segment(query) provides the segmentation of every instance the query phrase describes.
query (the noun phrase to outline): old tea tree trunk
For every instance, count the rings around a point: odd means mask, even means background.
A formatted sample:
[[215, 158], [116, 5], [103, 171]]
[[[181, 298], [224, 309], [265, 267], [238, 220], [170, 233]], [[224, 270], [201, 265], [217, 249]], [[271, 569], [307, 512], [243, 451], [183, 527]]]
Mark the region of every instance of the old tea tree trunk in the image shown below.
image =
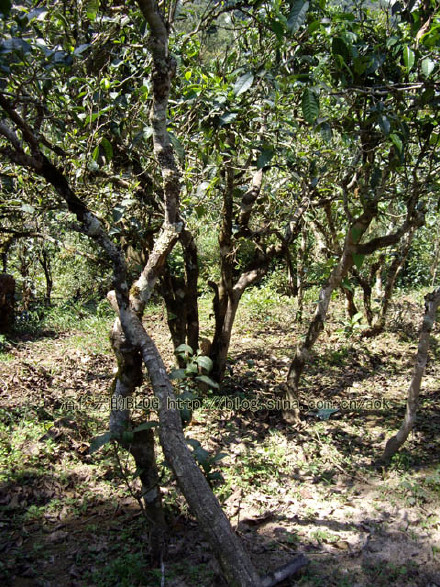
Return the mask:
[[[74, 192], [64, 172], [43, 153], [42, 145], [50, 142], [32, 127], [32, 116], [4, 94], [0, 93], [0, 106], [5, 118], [0, 123], [0, 134], [7, 145], [0, 150], [12, 163], [26, 168], [47, 181], [65, 202], [69, 211], [76, 216], [81, 231], [96, 242], [112, 262], [114, 287], [113, 303], [119, 318], [113, 333], [114, 345], [118, 360], [119, 371], [114, 390], [116, 396], [127, 397], [140, 382], [142, 361], [146, 366], [159, 407], [160, 439], [165, 456], [175, 475], [181, 489], [209, 542], [228, 584], [245, 587], [271, 587], [307, 564], [304, 556], [297, 557], [288, 565], [261, 579], [240, 540], [233, 531], [227, 518], [188, 448], [182, 429], [180, 414], [174, 407], [174, 392], [161, 357], [154, 343], [145, 330], [141, 318], [143, 309], [165, 260], [183, 226], [178, 217], [179, 180], [166, 127], [166, 110], [170, 84], [175, 69], [173, 60], [168, 54], [167, 27], [155, 1], [137, 0], [151, 30], [150, 47], [154, 61], [153, 84], [154, 99], [152, 117], [155, 153], [162, 171], [165, 199], [164, 225], [146, 265], [134, 287], [128, 289], [126, 261], [120, 249], [111, 239], [101, 221]], [[161, 524], [162, 516], [159, 491], [152, 448], [152, 435], [143, 433], [149, 429], [144, 428], [128, 442], [128, 448], [144, 470], [142, 480], [145, 491], [144, 497], [154, 524]], [[129, 410], [115, 410], [111, 416], [111, 430], [122, 437], [129, 419]]]
[[426, 296], [425, 301], [425, 312], [420, 334], [417, 354], [412, 377], [408, 392], [406, 411], [404, 419], [398, 432], [387, 441], [381, 461], [385, 462], [389, 461], [392, 457], [402, 446], [408, 437], [415, 424], [421, 383], [426, 366], [430, 340], [430, 334], [436, 319], [436, 313], [440, 304], [440, 287]]
[[298, 347], [289, 369], [287, 380], [286, 398], [291, 408], [283, 413], [284, 420], [295, 425], [300, 421], [299, 404], [299, 392], [301, 377], [312, 350], [324, 327], [333, 291], [341, 285], [343, 280], [354, 264], [355, 257], [369, 255], [380, 249], [399, 242], [402, 237], [424, 223], [424, 211], [417, 208], [418, 198], [416, 192], [407, 203], [407, 212], [405, 221], [393, 232], [370, 240], [364, 243], [360, 242], [378, 213], [378, 203], [383, 192], [390, 172], [386, 167], [382, 174], [381, 183], [374, 198], [365, 198], [363, 204], [364, 211], [356, 218], [352, 219], [347, 232], [339, 261], [332, 271], [326, 283], [322, 288], [319, 294], [319, 301], [303, 342]]

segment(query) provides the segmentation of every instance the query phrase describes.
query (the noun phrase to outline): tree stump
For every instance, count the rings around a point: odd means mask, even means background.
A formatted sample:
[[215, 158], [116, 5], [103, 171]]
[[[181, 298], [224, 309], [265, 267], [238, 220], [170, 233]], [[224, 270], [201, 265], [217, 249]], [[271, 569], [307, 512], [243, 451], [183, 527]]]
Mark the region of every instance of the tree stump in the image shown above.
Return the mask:
[[15, 280], [11, 275], [5, 274], [0, 274], [0, 334], [5, 334], [11, 330], [14, 322], [14, 306]]

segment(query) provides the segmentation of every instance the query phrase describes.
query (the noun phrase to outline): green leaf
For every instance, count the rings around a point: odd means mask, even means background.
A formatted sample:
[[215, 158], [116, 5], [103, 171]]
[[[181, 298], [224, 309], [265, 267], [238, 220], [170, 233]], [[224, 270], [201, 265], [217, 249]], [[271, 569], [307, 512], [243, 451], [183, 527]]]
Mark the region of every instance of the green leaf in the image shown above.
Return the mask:
[[32, 213], [36, 212], [35, 211], [35, 208], [31, 205], [29, 204], [23, 203], [20, 208], [23, 212]]
[[359, 269], [361, 268], [365, 258], [365, 255], [361, 254], [353, 254], [353, 261], [355, 266]]
[[110, 162], [113, 157], [113, 148], [110, 142], [106, 138], [102, 138], [100, 144], [104, 150], [107, 163]]
[[205, 356], [198, 356], [196, 360], [197, 364], [202, 368], [209, 372], [212, 370], [213, 366], [213, 362], [209, 357]]
[[307, 88], [304, 92], [302, 98], [302, 109], [303, 115], [306, 121], [310, 124], [314, 123], [318, 117], [319, 113], [319, 99], [317, 95], [314, 91]]
[[74, 53], [75, 56], [78, 57], [82, 55], [91, 45], [90, 43], [84, 43], [86, 44], [81, 44], [75, 48]]
[[440, 40], [440, 24], [436, 24], [432, 26], [425, 34], [421, 36], [420, 41], [421, 44], [427, 47], [432, 48], [438, 47]]
[[135, 428], [134, 428], [132, 432], [134, 433], [139, 432], [145, 430], [149, 430], [155, 427], [157, 427], [161, 424], [157, 421], [150, 421], [141, 424]]
[[252, 85], [254, 80], [254, 76], [252, 72], [248, 72], [243, 75], [239, 77], [234, 86], [233, 91], [237, 97], [244, 93], [250, 89]]
[[223, 453], [219, 452], [221, 453], [217, 453], [212, 459], [213, 462], [217, 462], [227, 457], [228, 455], [227, 453]]
[[176, 153], [177, 153], [179, 160], [182, 165], [185, 163], [185, 151], [183, 146], [179, 140], [172, 132], [168, 131], [169, 136], [172, 144]]
[[86, 8], [86, 12], [87, 16], [91, 21], [95, 21], [99, 8], [99, 0], [89, 0], [87, 3]]
[[184, 369], [175, 369], [170, 373], [169, 378], [172, 380], [180, 380], [185, 378], [186, 376], [186, 370]]
[[383, 133], [387, 136], [389, 135], [391, 127], [390, 121], [389, 120], [385, 115], [381, 114], [378, 118], [378, 124]]
[[275, 34], [276, 36], [278, 41], [282, 41], [285, 34], [285, 28], [284, 23], [278, 20], [271, 20], [270, 22], [270, 26], [272, 30]]
[[194, 362], [192, 362], [188, 364], [185, 371], [186, 375], [193, 375], [198, 373], [199, 371], [197, 364]]
[[224, 480], [220, 472], [218, 471], [214, 471], [216, 472], [211, 472], [207, 474], [207, 478], [209, 481], [213, 481]]
[[11, 0], [0, 0], [0, 13], [1, 13], [5, 16], [7, 16], [11, 10], [12, 4]]
[[270, 162], [274, 155], [274, 151], [273, 147], [269, 147], [267, 148], [263, 148], [257, 160], [257, 169], [261, 169], [264, 167]]
[[322, 136], [323, 140], [330, 144], [333, 135], [332, 130], [332, 129], [329, 123], [328, 122], [325, 122], [321, 123], [319, 128], [321, 136]]
[[409, 46], [407, 46], [403, 48], [403, 59], [407, 72], [408, 72], [413, 68], [415, 61], [415, 55], [414, 53]]
[[309, 2], [304, 0], [294, 0], [290, 13], [287, 20], [287, 25], [289, 30], [293, 33], [295, 33], [303, 23], [304, 23], [309, 6]]
[[196, 376], [196, 380], [200, 381], [215, 389], [219, 389], [219, 384], [215, 382], [211, 379], [205, 375], [201, 375], [197, 377]]
[[198, 198], [202, 198], [205, 194], [207, 190], [210, 186], [210, 182], [208, 181], [204, 181], [197, 187], [196, 194]]
[[175, 354], [186, 353], [190, 355], [192, 355], [194, 352], [191, 346], [188, 345], [184, 343], [183, 343], [177, 347], [174, 352]]
[[342, 287], [347, 290], [350, 291], [354, 291], [353, 285], [350, 282], [348, 278], [344, 278], [341, 283]]
[[92, 153], [92, 160], [96, 162], [98, 160], [99, 154], [99, 146], [96, 146]]
[[13, 37], [5, 40], [1, 43], [0, 48], [0, 52], [4, 54], [15, 52], [26, 54], [31, 52], [32, 48], [30, 44], [26, 41], [20, 38]]
[[361, 312], [357, 312], [351, 319], [352, 324], [357, 323], [363, 318], [363, 313]]
[[126, 208], [122, 206], [115, 206], [112, 211], [112, 215], [114, 222], [118, 222], [123, 218]]
[[188, 444], [195, 449], [202, 446], [198, 440], [191, 438], [185, 438], [187, 444]]
[[340, 37], [334, 37], [332, 41], [332, 52], [334, 55], [338, 55], [342, 57], [343, 60], [347, 65], [350, 60], [350, 50], [345, 40]]
[[433, 71], [435, 67], [435, 63], [428, 57], [426, 57], [421, 63], [421, 69], [423, 74], [427, 79]]
[[206, 464], [210, 458], [210, 453], [205, 449], [200, 446], [199, 446], [194, 449], [194, 450], [193, 454], [197, 462], [202, 465], [202, 466]]
[[232, 122], [237, 118], [238, 114], [237, 112], [226, 112], [226, 113], [221, 116], [220, 115], [219, 121], [221, 126], [224, 126]]
[[103, 434], [93, 438], [91, 441], [89, 449], [89, 454], [92, 454], [98, 450], [103, 446], [109, 442], [111, 441], [112, 437], [110, 432], [107, 432]]
[[390, 134], [390, 138], [393, 144], [397, 150], [399, 155], [402, 155], [403, 151], [403, 143], [400, 136], [396, 134], [392, 133], [394, 134]]

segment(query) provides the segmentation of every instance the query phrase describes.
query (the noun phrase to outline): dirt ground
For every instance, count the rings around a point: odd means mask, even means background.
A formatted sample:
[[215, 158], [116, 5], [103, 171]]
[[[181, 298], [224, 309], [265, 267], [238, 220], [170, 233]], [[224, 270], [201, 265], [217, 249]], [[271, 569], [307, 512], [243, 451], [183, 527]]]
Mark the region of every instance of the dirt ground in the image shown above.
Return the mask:
[[[433, 334], [431, 356], [423, 383], [418, 424], [406, 445], [387, 470], [375, 465], [389, 435], [399, 427], [416, 350], [421, 308], [406, 298], [395, 305], [387, 332], [373, 339], [362, 339], [359, 332], [340, 332], [341, 315], [333, 313], [302, 381], [302, 424], [294, 429], [282, 421], [280, 410], [267, 409], [269, 399], [282, 399], [283, 386], [298, 334], [293, 331], [291, 309], [264, 314], [244, 307], [238, 317], [224, 393], [236, 401], [235, 406], [208, 392], [203, 408], [196, 411], [185, 433], [212, 453], [212, 470], [221, 474], [223, 481], [213, 481], [219, 499], [262, 575], [289, 561], [296, 553], [303, 552], [310, 561], [304, 572], [283, 584], [342, 586], [396, 585], [401, 586], [440, 586], [440, 384], [438, 330]], [[212, 556], [166, 466], [162, 467], [164, 499], [170, 522], [170, 539], [162, 570], [149, 568], [149, 532], [137, 501], [139, 488], [132, 461], [110, 444], [89, 455], [90, 439], [106, 431], [113, 361], [105, 339], [78, 330], [61, 333], [50, 332], [19, 339], [0, 356], [0, 451], [2, 466], [0, 493], [0, 578], [3, 585], [71, 586], [156, 585], [184, 586], [189, 585], [223, 585]], [[173, 359], [163, 315], [158, 311], [148, 316], [148, 326], [172, 370]], [[138, 396], [146, 397], [151, 392], [146, 384]]]

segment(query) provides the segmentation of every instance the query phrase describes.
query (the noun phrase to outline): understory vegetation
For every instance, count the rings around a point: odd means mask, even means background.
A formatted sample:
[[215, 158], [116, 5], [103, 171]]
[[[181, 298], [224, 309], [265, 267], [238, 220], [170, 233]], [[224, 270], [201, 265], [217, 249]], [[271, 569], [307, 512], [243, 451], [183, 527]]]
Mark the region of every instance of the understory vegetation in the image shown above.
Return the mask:
[[0, 0], [0, 508], [2, 584], [55, 586], [228, 585], [232, 587], [272, 587], [276, 585], [438, 585], [439, 578], [439, 353], [437, 317], [440, 304], [440, 150], [440, 14], [436, 0], [405, 1], [263, 0], [78, 0]]
[[[361, 338], [360, 331], [346, 331], [345, 311], [338, 300], [304, 382], [302, 401], [305, 412], [303, 427], [294, 431], [280, 420], [280, 411], [264, 409], [269, 399], [280, 396], [293, 346], [285, 345], [285, 334], [296, 314], [296, 302], [264, 287], [251, 291], [238, 315], [229, 372], [223, 394], [212, 393], [185, 429], [186, 438], [200, 442], [213, 461], [211, 471], [221, 474], [211, 485], [262, 573], [286, 561], [297, 551], [306, 552], [311, 562], [295, 585], [425, 585], [436, 580], [440, 559], [440, 472], [439, 463], [438, 344], [433, 345], [433, 354], [425, 376], [417, 428], [386, 471], [375, 465], [386, 438], [397, 428], [403, 415], [421, 311], [422, 292], [400, 293], [392, 306], [389, 327], [372, 345]], [[162, 573], [150, 565], [148, 523], [138, 506], [141, 490], [134, 460], [114, 444], [89, 454], [90, 443], [107, 429], [113, 361], [109, 357], [108, 331], [112, 320], [83, 305], [83, 320], [72, 325], [79, 308], [64, 308], [48, 314], [31, 335], [17, 334], [0, 354], [0, 377], [2, 384], [1, 438], [2, 576], [14, 586], [14, 577], [26, 577], [32, 584], [123, 585], [161, 585]], [[158, 457], [164, 500], [171, 527], [164, 573], [167, 585], [214, 585], [217, 569], [162, 457]], [[169, 371], [175, 369], [162, 305], [153, 306], [146, 321], [165, 354]], [[308, 292], [306, 310], [312, 310], [315, 292]], [[148, 388], [137, 392], [137, 402], [149, 395]], [[139, 409], [136, 418], [145, 419], [145, 409]]]

